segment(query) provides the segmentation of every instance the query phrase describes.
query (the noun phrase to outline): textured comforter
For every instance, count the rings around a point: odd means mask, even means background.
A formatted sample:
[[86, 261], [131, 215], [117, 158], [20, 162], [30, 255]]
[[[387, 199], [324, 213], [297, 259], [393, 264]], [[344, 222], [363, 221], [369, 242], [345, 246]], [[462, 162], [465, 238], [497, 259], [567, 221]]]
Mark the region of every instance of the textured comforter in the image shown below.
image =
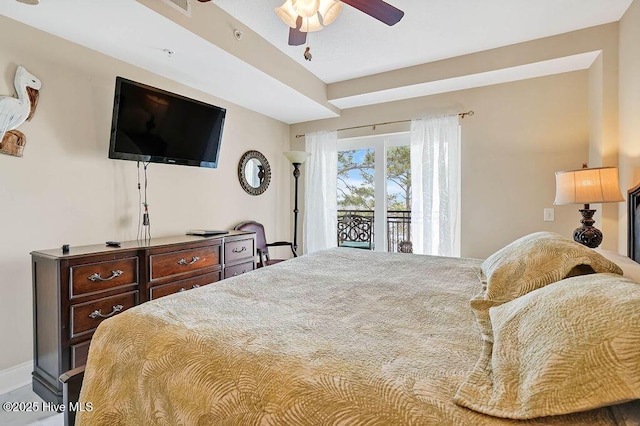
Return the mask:
[[452, 397], [479, 357], [482, 341], [468, 302], [481, 288], [478, 260], [381, 253], [352, 249], [334, 249], [297, 258], [205, 287], [146, 303], [103, 322], [93, 336], [80, 401], [93, 403], [94, 411], [77, 413], [79, 425], [417, 425], [484, 425], [488, 424], [605, 425], [616, 423], [609, 407], [583, 413], [518, 422], [483, 415], [453, 404]]

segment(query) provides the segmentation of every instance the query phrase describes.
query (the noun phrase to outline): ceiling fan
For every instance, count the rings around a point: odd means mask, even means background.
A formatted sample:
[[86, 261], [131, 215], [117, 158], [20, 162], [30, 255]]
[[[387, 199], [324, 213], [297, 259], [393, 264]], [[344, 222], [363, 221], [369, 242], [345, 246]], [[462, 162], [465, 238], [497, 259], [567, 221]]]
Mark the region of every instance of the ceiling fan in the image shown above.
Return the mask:
[[[286, 0], [282, 6], [275, 9], [276, 14], [290, 27], [288, 44], [292, 46], [302, 45], [306, 42], [307, 32], [317, 31], [330, 24], [339, 15], [343, 2], [390, 26], [394, 25], [402, 19], [404, 12], [382, 0]], [[212, 0], [197, 0], [201, 2], [208, 2]]]

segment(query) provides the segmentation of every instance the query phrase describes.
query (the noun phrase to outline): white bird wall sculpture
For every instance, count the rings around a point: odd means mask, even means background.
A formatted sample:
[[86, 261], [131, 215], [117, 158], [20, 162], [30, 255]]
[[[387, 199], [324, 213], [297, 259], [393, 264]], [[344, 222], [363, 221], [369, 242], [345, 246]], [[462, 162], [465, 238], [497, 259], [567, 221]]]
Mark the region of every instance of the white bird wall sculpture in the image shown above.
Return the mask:
[[14, 81], [17, 97], [6, 96], [0, 97], [0, 133], [3, 137], [0, 141], [0, 152], [21, 157], [27, 140], [25, 135], [15, 129], [25, 122], [33, 117], [38, 102], [39, 92], [41, 88], [41, 81], [30, 73], [22, 66], [18, 66]]

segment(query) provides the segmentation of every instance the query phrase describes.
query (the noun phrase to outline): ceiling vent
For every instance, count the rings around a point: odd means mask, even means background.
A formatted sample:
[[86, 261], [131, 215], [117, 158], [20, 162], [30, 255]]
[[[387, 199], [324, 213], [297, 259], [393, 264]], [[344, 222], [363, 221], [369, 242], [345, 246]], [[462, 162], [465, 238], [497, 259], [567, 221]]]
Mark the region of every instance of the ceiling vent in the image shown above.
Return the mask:
[[191, 17], [191, 0], [162, 0], [163, 2], [168, 4], [187, 15], [187, 16]]

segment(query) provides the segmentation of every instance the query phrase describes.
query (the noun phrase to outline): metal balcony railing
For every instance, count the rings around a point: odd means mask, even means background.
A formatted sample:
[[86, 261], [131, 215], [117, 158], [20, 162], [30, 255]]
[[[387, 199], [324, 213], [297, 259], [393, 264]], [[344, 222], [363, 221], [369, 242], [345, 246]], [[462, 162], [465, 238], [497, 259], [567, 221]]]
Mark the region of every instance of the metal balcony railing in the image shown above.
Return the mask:
[[[391, 210], [387, 212], [386, 230], [387, 228], [387, 252], [411, 252], [411, 210]], [[368, 218], [373, 222], [375, 219], [373, 210], [351, 210], [338, 210], [338, 220], [345, 215]], [[373, 226], [370, 230], [373, 241]]]

